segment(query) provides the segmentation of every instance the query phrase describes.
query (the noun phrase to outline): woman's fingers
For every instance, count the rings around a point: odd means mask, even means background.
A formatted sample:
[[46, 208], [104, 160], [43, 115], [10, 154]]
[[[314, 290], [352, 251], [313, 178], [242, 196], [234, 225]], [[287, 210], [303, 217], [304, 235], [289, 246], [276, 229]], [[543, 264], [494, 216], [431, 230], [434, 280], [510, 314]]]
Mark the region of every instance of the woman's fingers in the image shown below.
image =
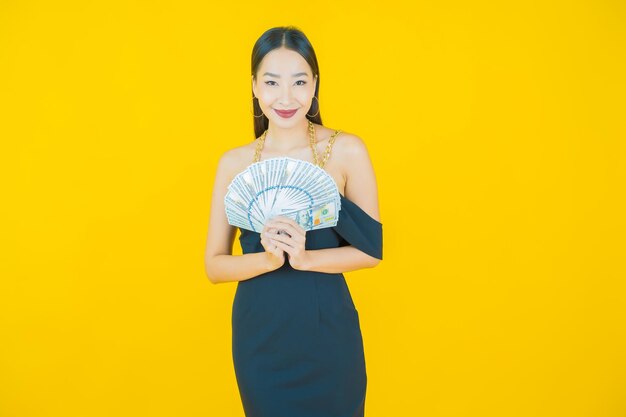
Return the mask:
[[269, 221], [269, 224], [275, 227], [281, 228], [289, 231], [289, 233], [293, 236], [294, 234], [305, 235], [306, 232], [303, 227], [294, 220], [285, 216], [276, 216]]
[[265, 235], [267, 234], [263, 233], [261, 235], [261, 241], [262, 245], [266, 251], [271, 253], [278, 257], [279, 257], [283, 256], [282, 249], [277, 246], [275, 241], [267, 236]]
[[[279, 216], [270, 220], [266, 225], [268, 229], [268, 232], [272, 238], [291, 245], [304, 243], [306, 232], [298, 223], [291, 219], [283, 216]], [[276, 233], [272, 229], [277, 229], [288, 235]]]
[[280, 242], [276, 242], [277, 247], [284, 253], [287, 253], [290, 257], [293, 256], [294, 251], [294, 247], [291, 246], [287, 244]]
[[289, 237], [288, 235], [276, 233], [271, 233], [267, 235], [267, 238], [272, 240], [275, 243], [279, 242], [289, 246], [293, 247], [297, 245], [297, 241], [293, 237]]

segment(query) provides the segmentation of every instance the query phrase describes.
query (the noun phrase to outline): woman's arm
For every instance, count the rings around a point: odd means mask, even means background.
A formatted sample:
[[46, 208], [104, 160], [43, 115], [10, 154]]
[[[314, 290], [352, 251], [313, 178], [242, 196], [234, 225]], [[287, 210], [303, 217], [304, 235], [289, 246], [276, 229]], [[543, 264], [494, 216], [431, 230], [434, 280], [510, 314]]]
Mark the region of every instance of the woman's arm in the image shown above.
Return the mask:
[[344, 247], [307, 250], [304, 264], [295, 269], [328, 273], [339, 273], [348, 272], [365, 268], [374, 268], [381, 260], [371, 256], [352, 246], [342, 246]]
[[346, 162], [342, 164], [343, 173], [345, 180], [345, 187], [344, 196], [356, 204], [371, 217], [377, 221], [382, 223], [380, 216], [377, 181], [374, 168], [365, 142], [359, 137], [353, 134], [345, 134], [343, 138], [334, 145], [337, 149], [333, 152], [339, 152], [341, 155], [341, 160]]
[[206, 275], [213, 284], [228, 282], [242, 281], [273, 270], [281, 266], [274, 255], [266, 251], [262, 252], [239, 255], [232, 255], [232, 249], [237, 229], [228, 223], [224, 205], [224, 198], [227, 191], [227, 186], [237, 172], [239, 161], [236, 150], [231, 150], [224, 153], [219, 160], [212, 195], [211, 210], [204, 261]]
[[210, 281], [215, 284], [221, 283], [242, 281], [259, 275], [277, 269], [277, 266], [272, 264], [270, 257], [272, 255], [265, 252], [252, 253], [237, 255], [219, 254], [205, 258], [205, 265], [206, 273]]

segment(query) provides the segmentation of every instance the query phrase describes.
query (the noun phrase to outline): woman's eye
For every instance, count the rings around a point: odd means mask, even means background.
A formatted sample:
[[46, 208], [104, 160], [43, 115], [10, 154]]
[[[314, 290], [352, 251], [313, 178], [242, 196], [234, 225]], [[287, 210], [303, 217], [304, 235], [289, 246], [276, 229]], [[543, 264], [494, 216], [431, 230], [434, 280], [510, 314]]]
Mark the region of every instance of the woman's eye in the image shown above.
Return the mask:
[[[270, 80], [265, 82], [266, 85], [276, 85], [276, 82]], [[299, 80], [295, 83], [298, 85], [302, 85], [306, 84], [306, 81], [302, 80]], [[302, 84], [297, 84], [300, 83]]]

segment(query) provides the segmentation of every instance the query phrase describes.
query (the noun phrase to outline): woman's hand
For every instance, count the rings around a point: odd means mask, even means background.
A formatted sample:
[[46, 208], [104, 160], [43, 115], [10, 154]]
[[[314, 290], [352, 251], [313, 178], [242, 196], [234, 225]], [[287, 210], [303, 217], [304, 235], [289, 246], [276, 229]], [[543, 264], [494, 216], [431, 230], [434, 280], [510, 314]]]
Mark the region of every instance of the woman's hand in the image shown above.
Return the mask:
[[264, 226], [261, 232], [261, 243], [264, 248], [269, 259], [270, 270], [274, 270], [279, 268], [283, 265], [285, 261], [285, 257], [283, 249], [277, 246], [277, 242], [272, 238], [277, 230], [270, 226], [268, 221]]
[[295, 269], [299, 269], [303, 270], [307, 268], [309, 254], [305, 248], [306, 236], [306, 232], [302, 226], [292, 219], [284, 216], [276, 216], [268, 221], [265, 226], [269, 228], [268, 235], [275, 246], [282, 251], [287, 253], [290, 265]]

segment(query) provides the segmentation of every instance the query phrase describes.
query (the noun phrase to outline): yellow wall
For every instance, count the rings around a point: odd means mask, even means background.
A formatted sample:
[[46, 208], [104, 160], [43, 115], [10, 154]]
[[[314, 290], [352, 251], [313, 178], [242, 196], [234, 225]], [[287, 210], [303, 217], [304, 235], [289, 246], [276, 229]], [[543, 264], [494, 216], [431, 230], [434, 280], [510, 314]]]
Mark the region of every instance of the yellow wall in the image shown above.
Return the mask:
[[378, 176], [385, 260], [376, 268], [346, 274], [361, 320], [368, 370], [367, 417], [439, 416], [622, 416], [626, 414], [625, 174], [626, 18], [625, 2], [606, 0], [539, 2], [382, 2], [227, 2], [214, 6], [205, 1], [110, 1], [4, 1], [0, 3], [0, 118], [3, 240], [0, 289], [0, 413], [1, 417], [49, 416], [243, 416], [231, 360], [231, 307], [236, 284], [212, 285], [204, 274], [203, 255], [216, 162], [221, 152], [253, 139], [249, 78], [251, 49], [258, 36], [272, 26], [291, 24], [302, 28], [315, 46], [321, 69], [320, 98], [325, 125], [358, 134], [367, 142]]

